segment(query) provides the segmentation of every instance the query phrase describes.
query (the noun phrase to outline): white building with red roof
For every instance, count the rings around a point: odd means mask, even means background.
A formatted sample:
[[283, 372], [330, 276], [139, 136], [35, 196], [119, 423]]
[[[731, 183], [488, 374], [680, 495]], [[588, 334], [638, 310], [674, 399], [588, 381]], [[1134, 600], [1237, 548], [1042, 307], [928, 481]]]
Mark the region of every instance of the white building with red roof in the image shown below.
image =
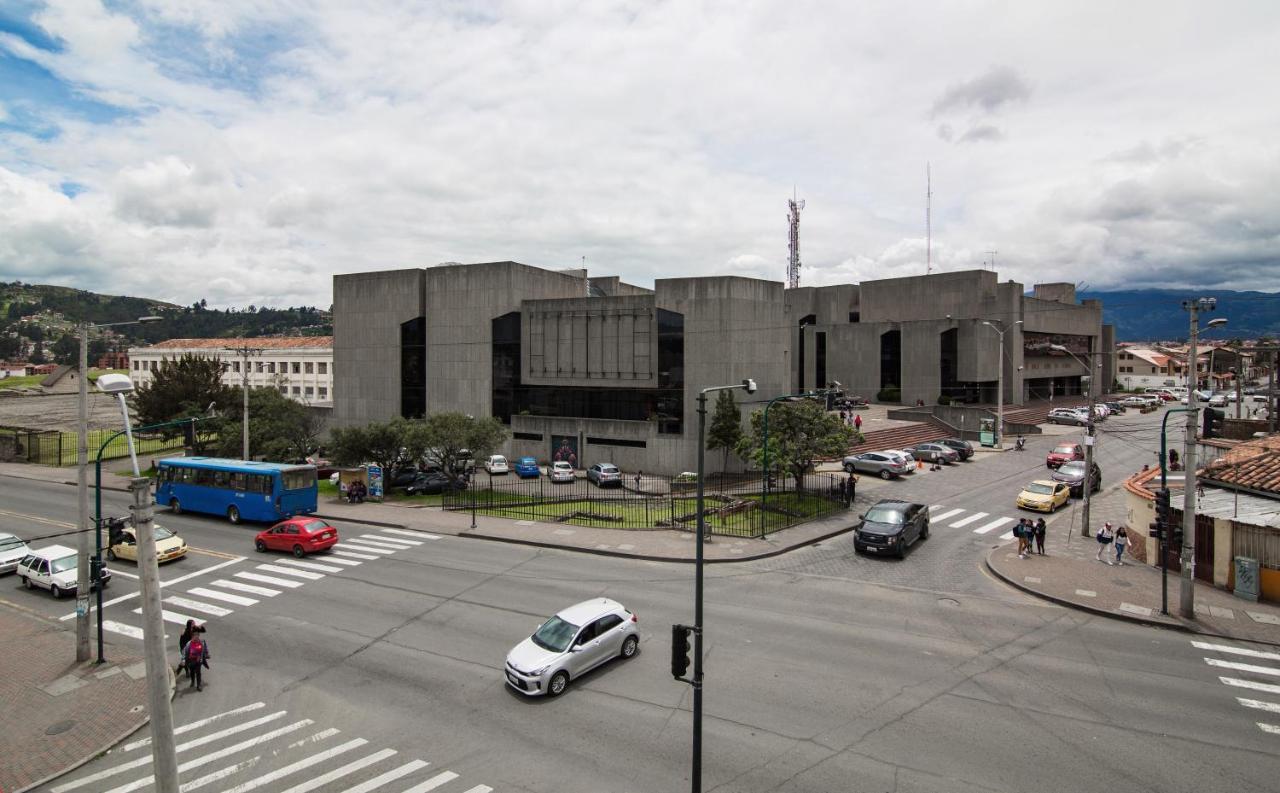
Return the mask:
[[152, 346], [130, 348], [129, 353], [129, 374], [136, 385], [147, 384], [163, 361], [176, 359], [188, 354], [217, 359], [225, 364], [224, 381], [227, 385], [241, 387], [247, 367], [249, 387], [274, 387], [282, 394], [305, 404], [332, 406], [333, 360], [333, 336], [294, 336], [289, 337], [189, 339], [172, 339]]

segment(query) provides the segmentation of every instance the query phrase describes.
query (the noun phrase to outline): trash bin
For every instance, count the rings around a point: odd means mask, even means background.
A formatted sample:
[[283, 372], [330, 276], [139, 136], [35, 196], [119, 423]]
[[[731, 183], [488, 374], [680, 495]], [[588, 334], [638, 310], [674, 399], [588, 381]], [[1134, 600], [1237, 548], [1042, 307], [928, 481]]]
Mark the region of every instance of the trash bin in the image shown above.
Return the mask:
[[1235, 557], [1234, 562], [1235, 566], [1234, 575], [1234, 595], [1246, 600], [1257, 602], [1260, 596], [1260, 576], [1259, 563], [1257, 559], [1246, 557]]

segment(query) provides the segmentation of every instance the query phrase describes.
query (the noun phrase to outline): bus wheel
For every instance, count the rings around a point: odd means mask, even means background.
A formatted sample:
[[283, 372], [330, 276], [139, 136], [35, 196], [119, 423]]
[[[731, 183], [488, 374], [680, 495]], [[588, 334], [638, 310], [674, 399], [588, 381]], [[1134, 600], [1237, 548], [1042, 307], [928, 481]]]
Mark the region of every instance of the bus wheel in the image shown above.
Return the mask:
[[179, 500], [175, 498], [171, 500], [170, 505], [173, 514], [182, 514], [182, 508], [181, 504]]
[[232, 524], [239, 524], [241, 520], [240, 512], [236, 506], [232, 506], [228, 508], [227, 517]]

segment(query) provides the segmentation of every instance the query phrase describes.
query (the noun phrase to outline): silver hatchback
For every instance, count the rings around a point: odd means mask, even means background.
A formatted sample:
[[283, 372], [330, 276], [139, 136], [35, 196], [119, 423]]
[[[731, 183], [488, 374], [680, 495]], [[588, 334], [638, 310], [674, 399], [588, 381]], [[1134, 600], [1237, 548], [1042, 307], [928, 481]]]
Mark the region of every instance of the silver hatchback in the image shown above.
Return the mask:
[[549, 619], [508, 653], [504, 673], [507, 684], [527, 696], [560, 695], [571, 681], [613, 658], [632, 658], [638, 650], [639, 639], [636, 615], [617, 602], [607, 598], [595, 598], [569, 607]]

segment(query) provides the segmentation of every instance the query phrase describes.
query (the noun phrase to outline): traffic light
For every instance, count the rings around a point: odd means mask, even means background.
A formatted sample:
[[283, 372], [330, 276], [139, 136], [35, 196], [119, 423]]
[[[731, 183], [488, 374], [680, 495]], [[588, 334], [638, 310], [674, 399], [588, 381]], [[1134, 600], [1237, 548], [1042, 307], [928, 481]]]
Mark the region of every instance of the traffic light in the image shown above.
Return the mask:
[[1225, 411], [1213, 408], [1205, 408], [1203, 412], [1202, 421], [1202, 430], [1201, 435], [1203, 439], [1209, 439], [1215, 437], [1221, 437], [1225, 418]]
[[674, 678], [679, 679], [683, 678], [686, 674], [690, 665], [691, 642], [690, 637], [694, 629], [690, 626], [675, 623], [672, 627], [672, 640], [671, 671]]
[[1170, 492], [1168, 488], [1160, 488], [1155, 495], [1155, 508], [1156, 522], [1166, 526], [1170, 521], [1171, 512], [1170, 499]]
[[1162, 540], [1164, 539], [1164, 531], [1163, 524], [1158, 521], [1154, 521], [1149, 524], [1148, 536], [1153, 539]]

